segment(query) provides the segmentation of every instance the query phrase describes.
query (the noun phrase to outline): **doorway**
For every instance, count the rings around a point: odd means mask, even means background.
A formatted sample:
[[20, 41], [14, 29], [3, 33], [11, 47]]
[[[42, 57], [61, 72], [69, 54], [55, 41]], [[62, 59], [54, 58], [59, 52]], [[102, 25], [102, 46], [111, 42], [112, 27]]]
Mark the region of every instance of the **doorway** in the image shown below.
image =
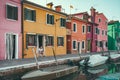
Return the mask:
[[78, 48], [78, 53], [81, 54], [81, 46], [79, 41], [78, 43], [78, 47], [77, 50]]
[[18, 58], [17, 47], [17, 35], [13, 34], [11, 34], [7, 33], [6, 36], [6, 59], [10, 60], [13, 59], [17, 59]]
[[41, 48], [39, 47], [43, 46], [43, 36], [42, 35], [38, 35], [38, 47]]

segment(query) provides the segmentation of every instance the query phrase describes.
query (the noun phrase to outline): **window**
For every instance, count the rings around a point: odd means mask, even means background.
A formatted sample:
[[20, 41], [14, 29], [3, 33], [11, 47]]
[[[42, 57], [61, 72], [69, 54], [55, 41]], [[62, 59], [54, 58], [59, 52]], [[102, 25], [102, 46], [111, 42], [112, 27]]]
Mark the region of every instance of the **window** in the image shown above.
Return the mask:
[[99, 24], [101, 21], [100, 17], [98, 20]]
[[105, 31], [105, 35], [107, 35], [107, 31]]
[[36, 46], [37, 42], [37, 36], [32, 34], [26, 34], [26, 47], [29, 46]]
[[58, 45], [59, 46], [64, 46], [64, 37], [58, 37], [57, 39], [58, 43], [57, 41]]
[[97, 35], [98, 31], [98, 28], [95, 28], [95, 32]]
[[73, 49], [76, 49], [77, 43], [76, 41], [73, 41]]
[[86, 48], [85, 47], [85, 43], [86, 42], [82, 41], [82, 49]]
[[95, 43], [97, 47], [98, 45], [98, 41], [96, 39]]
[[85, 26], [82, 26], [82, 33], [85, 33]]
[[36, 11], [34, 10], [29, 9], [25, 8], [24, 9], [24, 18], [25, 20], [36, 21]]
[[91, 32], [91, 26], [88, 26], [88, 32]]
[[65, 27], [66, 25], [66, 20], [62, 18], [60, 18], [60, 25], [61, 27]]
[[77, 28], [76, 23], [73, 23], [73, 32], [77, 32]]
[[54, 37], [52, 36], [47, 36], [46, 41], [46, 45], [49, 46], [53, 46], [54, 42]]
[[106, 48], [108, 45], [107, 41], [105, 44]]
[[102, 35], [104, 35], [104, 30], [102, 30]]
[[95, 33], [98, 34], [100, 33], [100, 30], [97, 28], [95, 28]]
[[54, 15], [47, 14], [47, 24], [52, 24], [53, 26], [54, 22]]
[[12, 6], [7, 4], [6, 6], [6, 10], [7, 12], [6, 16], [8, 19], [17, 20], [18, 20], [18, 7]]
[[101, 41], [98, 43], [100, 44], [99, 47], [103, 47], [103, 42]]

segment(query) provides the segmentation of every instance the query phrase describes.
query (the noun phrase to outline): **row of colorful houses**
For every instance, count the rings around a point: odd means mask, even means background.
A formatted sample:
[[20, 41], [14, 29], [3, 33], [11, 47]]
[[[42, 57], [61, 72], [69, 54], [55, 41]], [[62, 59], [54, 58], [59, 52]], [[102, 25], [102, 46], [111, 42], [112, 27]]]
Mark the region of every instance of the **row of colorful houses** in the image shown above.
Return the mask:
[[37, 4], [26, 0], [1, 0], [0, 15], [0, 60], [13, 59], [26, 58], [30, 58], [34, 57], [33, 50], [34, 47], [36, 53], [38, 53], [38, 48], [42, 46], [44, 49], [44, 54], [47, 56], [52, 56], [54, 51], [56, 55], [63, 55], [68, 54], [94, 52], [98, 52], [102, 50], [107, 51], [108, 49], [107, 45], [108, 43], [107, 33], [108, 31], [108, 20], [103, 13], [100, 13], [95, 10], [92, 6], [90, 10], [91, 12], [90, 16], [87, 12], [85, 12], [77, 13], [69, 15], [63, 12], [62, 11], [62, 7], [61, 5], [55, 6], [55, 11], [53, 8], [53, 3], [48, 3], [46, 7]]

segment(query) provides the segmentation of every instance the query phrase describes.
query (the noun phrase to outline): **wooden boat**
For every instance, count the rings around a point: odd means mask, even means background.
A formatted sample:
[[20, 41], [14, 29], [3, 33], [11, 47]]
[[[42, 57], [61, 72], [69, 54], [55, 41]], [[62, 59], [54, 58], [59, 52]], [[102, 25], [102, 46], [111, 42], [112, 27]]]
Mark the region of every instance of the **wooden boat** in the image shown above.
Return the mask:
[[[42, 71], [40, 70], [36, 70], [28, 73], [24, 75], [23, 75], [21, 79], [24, 80], [48, 80], [49, 79], [50, 80], [62, 77], [68, 75], [77, 71], [78, 69], [78, 67], [76, 66], [68, 66], [70, 67], [67, 66], [66, 68], [64, 67], [60, 69], [57, 69], [57, 71], [55, 68], [51, 68], [56, 70], [48, 70], [47, 69]], [[62, 65], [61, 64], [61, 66], [62, 66]], [[56, 67], [57, 67], [57, 66], [56, 65]]]

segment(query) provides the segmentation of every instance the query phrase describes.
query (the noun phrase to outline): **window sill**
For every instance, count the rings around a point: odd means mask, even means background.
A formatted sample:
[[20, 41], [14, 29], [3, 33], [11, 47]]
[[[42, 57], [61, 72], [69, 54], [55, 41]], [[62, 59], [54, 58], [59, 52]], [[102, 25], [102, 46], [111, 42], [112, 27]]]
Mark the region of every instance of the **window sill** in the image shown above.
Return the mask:
[[28, 46], [28, 48], [35, 47], [37, 46]]
[[63, 46], [57, 46], [60, 47], [65, 47]]
[[45, 25], [54, 26], [54, 24], [49, 24], [45, 23], [47, 24]]
[[36, 21], [28, 20], [24, 20], [30, 22], [34, 22]]
[[9, 19], [7, 17], [7, 20], [12, 21], [17, 21], [19, 20]]

